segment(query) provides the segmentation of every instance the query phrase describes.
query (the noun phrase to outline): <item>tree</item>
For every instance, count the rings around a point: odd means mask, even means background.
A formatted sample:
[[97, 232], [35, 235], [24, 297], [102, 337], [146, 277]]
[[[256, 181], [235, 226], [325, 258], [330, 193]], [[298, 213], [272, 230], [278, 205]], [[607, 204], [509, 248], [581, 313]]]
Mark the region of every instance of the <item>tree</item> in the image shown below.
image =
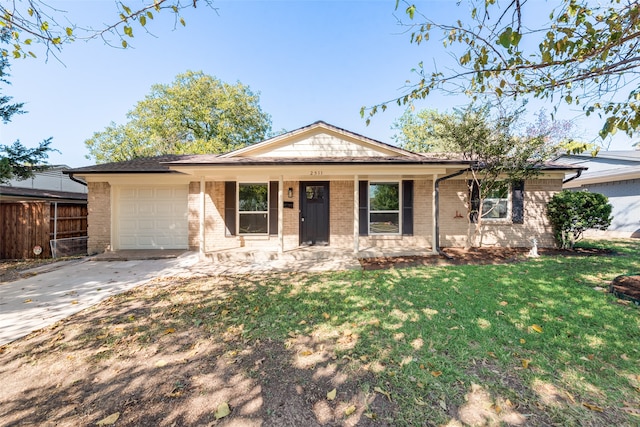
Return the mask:
[[14, 178], [20, 180], [26, 179], [32, 177], [35, 172], [44, 170], [49, 167], [45, 162], [48, 157], [48, 153], [53, 150], [50, 146], [53, 138], [49, 138], [44, 141], [34, 148], [28, 148], [21, 144], [20, 141], [16, 141], [11, 145], [0, 145], [0, 162], [0, 183], [5, 183]]
[[175, 24], [187, 25], [181, 14], [186, 8], [195, 7], [199, 3], [212, 8], [212, 0], [142, 0], [139, 6], [132, 8], [121, 2], [115, 2], [116, 8], [113, 18], [99, 28], [94, 28], [78, 23], [70, 22], [67, 12], [56, 8], [41, 0], [22, 0], [18, 1], [7, 2], [0, 4], [0, 26], [10, 32], [11, 44], [9, 48], [0, 49], [2, 56], [11, 55], [16, 58], [29, 56], [36, 57], [35, 53], [29, 50], [34, 42], [44, 44], [47, 54], [59, 51], [63, 45], [79, 40], [102, 39], [106, 44], [113, 45], [119, 41], [119, 45], [126, 49], [129, 45], [128, 40], [134, 37], [134, 26], [148, 31], [146, 26], [161, 12], [167, 10], [175, 15]]
[[[51, 142], [51, 138], [40, 143], [36, 148], [27, 148], [18, 141], [10, 145], [0, 145], [0, 184], [5, 183], [13, 178], [22, 179], [26, 179], [32, 176], [35, 171], [46, 169], [45, 161], [48, 157], [48, 152], [52, 150], [50, 146]], [[8, 123], [14, 115], [26, 113], [22, 108], [24, 103], [11, 103], [12, 97], [0, 94], [0, 118], [4, 124]], [[7, 69], [9, 65], [8, 59], [4, 56], [0, 56], [0, 83], [9, 84]], [[6, 31], [0, 30], [0, 42], [7, 42], [9, 36]]]
[[640, 57], [637, 53], [640, 40], [640, 6], [636, 0], [606, 0], [602, 2], [587, 0], [561, 0], [547, 5], [547, 21], [536, 16], [545, 5], [540, 2], [514, 0], [500, 3], [495, 0], [458, 1], [458, 7], [469, 5], [469, 17], [450, 23], [438, 22], [419, 12], [415, 5], [407, 3], [405, 11], [410, 20], [411, 42], [420, 45], [429, 41], [433, 35], [442, 34], [442, 41], [455, 60], [455, 64], [445, 69], [430, 68], [421, 61], [416, 71], [418, 79], [403, 96], [368, 109], [363, 107], [360, 114], [368, 113], [370, 118], [390, 103], [409, 104], [418, 99], [423, 99], [435, 91], [469, 95], [474, 101], [489, 96], [515, 99], [529, 96], [554, 101], [557, 108], [560, 103], [581, 105], [587, 115], [597, 113], [604, 122], [600, 134], [603, 138], [621, 130], [632, 136], [640, 126], [640, 90], [637, 83], [640, 72]]
[[602, 194], [585, 191], [577, 191], [563, 190], [553, 196], [547, 207], [547, 215], [553, 227], [556, 240], [561, 249], [573, 248], [576, 242], [581, 239], [584, 232], [589, 229], [606, 230], [611, 223], [612, 204], [608, 203], [608, 198]]
[[118, 161], [163, 154], [195, 154], [227, 152], [265, 139], [271, 128], [270, 116], [262, 111], [259, 105], [259, 95], [252, 92], [250, 88], [239, 82], [231, 85], [200, 72], [188, 71], [177, 76], [171, 85], [156, 84], [152, 86], [150, 93], [128, 113], [128, 122], [123, 125], [110, 124], [103, 132], [97, 132], [85, 142], [90, 154], [99, 163]]
[[[516, 136], [529, 139], [538, 138], [543, 138], [547, 151], [545, 155], [549, 157], [561, 151], [568, 152], [581, 151], [592, 146], [574, 139], [575, 127], [573, 122], [566, 120], [552, 120], [544, 109], [540, 110], [536, 116], [534, 122], [526, 122], [522, 119], [526, 103], [519, 107], [500, 107], [503, 112], [508, 108], [514, 110], [512, 123], [510, 125], [510, 132]], [[426, 109], [415, 111], [409, 108], [392, 124], [392, 129], [398, 130], [391, 138], [401, 147], [408, 150], [419, 152], [431, 152], [446, 151], [452, 148], [441, 136], [444, 130], [443, 126], [443, 115], [436, 110]], [[480, 109], [489, 111], [492, 106], [486, 105]], [[473, 105], [467, 108], [473, 111]], [[446, 113], [444, 117], [449, 117]]]
[[523, 110], [517, 108], [514, 113], [503, 110], [492, 112], [489, 106], [478, 107], [471, 105], [464, 109], [458, 109], [451, 113], [441, 113], [431, 112], [427, 134], [438, 141], [441, 147], [446, 151], [458, 153], [466, 160], [472, 162], [468, 172], [468, 181], [467, 216], [469, 220], [467, 247], [482, 245], [483, 219], [504, 214], [507, 191], [514, 186], [518, 186], [521, 181], [538, 173], [542, 164], [546, 160], [556, 151], [556, 147], [549, 144], [542, 135], [533, 136], [517, 135], [515, 129]]
[[402, 116], [395, 120], [391, 127], [397, 131], [391, 138], [400, 146], [405, 149], [416, 152], [426, 152], [443, 151], [444, 142], [438, 136], [441, 132], [439, 121], [439, 113], [435, 110], [425, 109], [415, 112], [411, 109], [406, 109]]

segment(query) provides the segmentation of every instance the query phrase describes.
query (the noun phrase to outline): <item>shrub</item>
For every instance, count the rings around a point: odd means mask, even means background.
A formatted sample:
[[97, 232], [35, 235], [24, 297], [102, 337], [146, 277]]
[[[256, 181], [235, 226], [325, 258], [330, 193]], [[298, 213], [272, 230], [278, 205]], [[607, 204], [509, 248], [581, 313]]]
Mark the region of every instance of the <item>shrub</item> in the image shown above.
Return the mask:
[[563, 190], [552, 197], [547, 207], [547, 215], [551, 222], [554, 229], [554, 235], [557, 243], [562, 249], [573, 248], [576, 242], [581, 238], [584, 231], [590, 229], [606, 230], [610, 225], [612, 218], [611, 214], [612, 206], [608, 202], [608, 198], [602, 194], [585, 191], [577, 191]]

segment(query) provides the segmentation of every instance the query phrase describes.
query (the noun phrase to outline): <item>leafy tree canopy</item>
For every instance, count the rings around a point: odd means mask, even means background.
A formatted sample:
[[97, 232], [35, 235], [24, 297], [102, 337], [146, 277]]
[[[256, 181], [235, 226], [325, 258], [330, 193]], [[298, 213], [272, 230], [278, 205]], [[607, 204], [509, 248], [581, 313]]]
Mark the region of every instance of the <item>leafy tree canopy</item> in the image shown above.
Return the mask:
[[405, 149], [416, 152], [440, 152], [445, 151], [446, 142], [440, 139], [444, 131], [441, 125], [440, 114], [437, 110], [425, 109], [416, 112], [411, 109], [407, 109], [402, 116], [395, 120], [391, 127], [397, 131], [391, 138], [400, 146]]
[[36, 57], [31, 48], [34, 43], [44, 44], [47, 53], [59, 51], [63, 45], [79, 40], [101, 39], [109, 45], [117, 45], [127, 48], [130, 40], [134, 37], [134, 30], [141, 29], [148, 32], [148, 26], [160, 12], [167, 11], [175, 15], [175, 24], [187, 25], [181, 13], [184, 9], [203, 4], [208, 7], [212, 7], [212, 0], [141, 0], [136, 2], [136, 6], [132, 7], [131, 2], [116, 1], [112, 19], [107, 18], [104, 25], [94, 28], [82, 23], [73, 22], [69, 19], [68, 12], [57, 8], [48, 2], [41, 0], [19, 0], [0, 3], [0, 27], [8, 30], [11, 38], [10, 46], [0, 49], [0, 53], [4, 56], [11, 55], [16, 58], [31, 56]]
[[431, 141], [438, 141], [433, 145], [444, 151], [458, 153], [465, 159], [476, 162], [472, 169], [482, 173], [485, 180], [490, 177], [509, 175], [511, 179], [521, 179], [524, 174], [528, 174], [543, 162], [557, 153], [558, 145], [548, 142], [544, 135], [535, 135], [519, 134], [518, 128], [524, 109], [504, 108], [494, 111], [490, 105], [477, 106], [471, 105], [463, 109], [456, 109], [450, 113], [429, 112], [430, 121], [426, 122], [426, 131]]
[[177, 76], [171, 85], [158, 84], [153, 85], [149, 94], [128, 113], [128, 122], [123, 125], [112, 124], [103, 131], [97, 132], [85, 142], [90, 154], [98, 163], [102, 163], [165, 154], [198, 154], [227, 152], [265, 139], [271, 128], [270, 116], [262, 111], [259, 105], [259, 96], [240, 82], [232, 85], [200, 72], [188, 71]]
[[[403, 96], [394, 100], [398, 105], [409, 104], [418, 99], [423, 99], [435, 91], [468, 95], [474, 100], [490, 96], [513, 99], [530, 96], [555, 102], [556, 109], [561, 102], [571, 105], [581, 105], [586, 115], [597, 114], [604, 122], [600, 134], [603, 138], [620, 130], [632, 137], [640, 127], [640, 90], [638, 84], [640, 57], [637, 50], [640, 39], [640, 6], [636, 0], [607, 0], [600, 2], [588, 0], [561, 0], [554, 2], [519, 0], [500, 2], [496, 0], [469, 0], [458, 2], [461, 17], [466, 12], [466, 17], [449, 23], [433, 20], [428, 12], [420, 11], [414, 4], [406, 3], [406, 13], [411, 22], [411, 42], [420, 45], [433, 39], [440, 40], [456, 60], [452, 67], [440, 70], [435, 63], [432, 67], [421, 61], [415, 71], [419, 79]], [[363, 107], [360, 114], [371, 116], [387, 108], [388, 102], [367, 109]], [[541, 8], [547, 8], [546, 19], [538, 20], [531, 18], [540, 14]], [[401, 7], [398, 0], [395, 8]]]
[[[467, 172], [468, 182], [467, 206], [469, 223], [466, 246], [482, 245], [483, 215], [478, 215], [483, 209], [484, 201], [492, 194], [503, 192], [511, 184], [537, 174], [540, 170], [539, 166], [555, 152], [555, 146], [551, 144], [541, 135], [530, 136], [518, 132], [518, 125], [524, 108], [505, 108], [495, 111], [490, 105], [478, 106], [471, 105], [463, 109], [457, 109], [450, 113], [426, 112], [421, 117], [428, 117], [423, 128], [426, 141], [421, 151], [428, 151], [435, 147], [440, 151], [457, 153], [473, 163]], [[409, 141], [413, 149], [420, 141]]]
[[[397, 131], [392, 137], [399, 146], [412, 151], [421, 152], [442, 152], [451, 151], [464, 153], [470, 150], [481, 150], [487, 140], [477, 144], [467, 138], [453, 140], [459, 136], [452, 134], [456, 128], [461, 128], [462, 132], [467, 131], [464, 127], [477, 120], [476, 124], [483, 129], [482, 138], [496, 138], [505, 142], [517, 144], [520, 140], [526, 143], [536, 142], [528, 153], [538, 159], [547, 160], [560, 152], [579, 152], [596, 147], [574, 139], [575, 125], [568, 120], [551, 120], [546, 110], [540, 110], [534, 122], [528, 123], [523, 120], [525, 104], [520, 107], [506, 107], [496, 108], [488, 104], [481, 107], [471, 105], [463, 109], [457, 109], [452, 112], [441, 113], [436, 110], [427, 109], [416, 111], [408, 109], [391, 126]], [[512, 152], [505, 145], [506, 154]], [[507, 113], [506, 109], [512, 109], [513, 113]]]
[[[50, 146], [51, 142], [51, 138], [40, 143], [36, 148], [27, 148], [18, 141], [10, 145], [0, 145], [0, 184], [5, 183], [14, 178], [21, 179], [25, 179], [31, 177], [35, 171], [46, 169], [45, 161], [48, 157], [48, 153], [53, 149]], [[4, 95], [0, 92], [0, 118], [3, 124], [10, 122], [12, 117], [17, 114], [24, 114], [23, 103], [12, 103], [12, 97]], [[0, 84], [9, 85], [8, 79], [9, 75], [7, 71], [9, 64], [8, 60], [5, 56], [0, 56]], [[0, 30], [0, 42], [6, 43], [9, 39], [9, 35], [6, 31]]]
[[16, 179], [20, 180], [29, 178], [33, 176], [34, 172], [45, 170], [49, 167], [45, 162], [48, 157], [48, 153], [53, 150], [50, 146], [53, 138], [49, 138], [44, 141], [34, 148], [28, 148], [21, 144], [19, 140], [10, 145], [0, 145], [0, 183], [5, 183], [12, 179]]

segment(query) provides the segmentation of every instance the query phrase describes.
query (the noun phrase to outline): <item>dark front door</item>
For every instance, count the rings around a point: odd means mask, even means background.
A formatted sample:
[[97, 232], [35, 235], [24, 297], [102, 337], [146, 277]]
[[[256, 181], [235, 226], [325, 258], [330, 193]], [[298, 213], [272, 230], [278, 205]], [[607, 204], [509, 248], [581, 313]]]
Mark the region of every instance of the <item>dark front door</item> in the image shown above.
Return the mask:
[[329, 182], [301, 182], [300, 201], [301, 210], [300, 225], [300, 243], [304, 245], [328, 245], [329, 241]]

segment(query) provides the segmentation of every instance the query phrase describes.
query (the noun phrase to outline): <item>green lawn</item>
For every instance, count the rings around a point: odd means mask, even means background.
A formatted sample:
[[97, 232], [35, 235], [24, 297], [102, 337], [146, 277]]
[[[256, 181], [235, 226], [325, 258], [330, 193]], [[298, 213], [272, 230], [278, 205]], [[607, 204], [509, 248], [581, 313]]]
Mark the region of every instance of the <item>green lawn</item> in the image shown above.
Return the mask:
[[242, 325], [244, 338], [285, 340], [297, 334], [342, 338], [346, 345], [336, 346], [337, 358], [345, 358], [376, 374], [374, 387], [389, 393], [401, 410], [395, 423], [419, 426], [425, 419], [437, 424], [451, 421], [451, 407], [469, 423], [479, 416], [488, 424], [527, 419], [527, 412], [540, 411], [546, 414], [549, 422], [560, 425], [638, 425], [640, 409], [640, 310], [635, 306], [621, 304], [609, 294], [593, 290], [595, 286], [606, 287], [615, 276], [640, 272], [640, 241], [592, 243], [614, 249], [615, 255], [592, 257], [543, 257], [516, 264], [477, 266], [427, 267], [370, 272], [350, 272], [252, 281], [248, 278], [242, 285], [230, 291], [220, 309], [227, 315], [225, 326]]
[[[172, 415], [192, 418], [203, 425], [212, 421], [212, 412], [224, 398], [233, 407], [229, 417], [248, 415], [251, 402], [263, 402], [250, 413], [264, 425], [277, 425], [280, 413], [314, 416], [313, 410], [333, 411], [333, 423], [405, 425], [544, 425], [581, 426], [640, 425], [640, 308], [592, 288], [605, 287], [618, 275], [640, 273], [640, 240], [593, 242], [585, 244], [613, 250], [611, 255], [543, 257], [505, 265], [434, 266], [376, 271], [355, 271], [318, 274], [282, 274], [161, 280], [121, 295], [19, 342], [0, 348], [0, 367], [6, 363], [5, 378], [18, 391], [7, 402], [19, 402], [23, 381], [30, 388], [29, 377], [41, 382], [41, 392], [26, 396], [48, 417], [19, 416], [18, 404], [8, 412], [14, 419], [36, 423], [51, 420], [78, 424], [91, 423], [117, 411], [122, 411], [121, 425], [153, 424]], [[86, 415], [61, 412], [59, 404], [74, 392]], [[258, 396], [229, 391], [242, 378]], [[119, 372], [97, 384], [95, 372]], [[334, 387], [338, 390], [334, 401], [324, 396]], [[297, 409], [285, 412], [282, 401]], [[101, 402], [88, 408], [86, 402]]]

